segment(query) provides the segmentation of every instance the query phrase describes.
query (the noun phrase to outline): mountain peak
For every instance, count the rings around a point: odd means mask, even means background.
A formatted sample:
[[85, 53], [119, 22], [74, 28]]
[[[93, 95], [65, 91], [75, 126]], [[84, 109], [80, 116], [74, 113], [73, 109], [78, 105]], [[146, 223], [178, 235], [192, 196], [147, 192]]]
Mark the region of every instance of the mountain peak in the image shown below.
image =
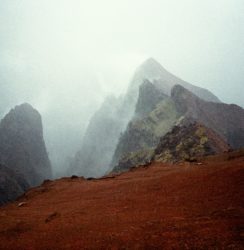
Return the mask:
[[141, 67], [142, 66], [143, 66], [146, 67], [144, 66], [151, 67], [158, 67], [162, 68], [162, 65], [156, 60], [152, 57], [151, 57], [147, 59], [142, 63]]
[[15, 109], [30, 110], [34, 110], [34, 108], [30, 105], [32, 104], [26, 103], [22, 103], [22, 104], [15, 106]]
[[161, 76], [162, 72], [166, 72], [166, 71], [160, 63], [153, 58], [151, 58], [153, 57], [149, 58], [145, 61], [138, 67], [137, 72], [143, 72], [145, 75], [145, 73], [150, 76], [154, 78], [155, 78], [155, 74], [157, 79], [157, 75], [160, 76]]
[[17, 105], [12, 109], [11, 110], [9, 113], [10, 114], [13, 116], [26, 116], [24, 117], [30, 116], [34, 117], [35, 116], [41, 119], [41, 117], [38, 111], [32, 107], [29, 103], [23, 103], [19, 105]]
[[154, 80], [157, 80], [167, 78], [167, 71], [163, 68], [159, 62], [158, 62], [153, 58], [149, 58], [141, 64], [137, 69], [133, 77], [130, 85], [128, 91], [131, 92], [138, 92], [139, 88], [139, 87], [144, 81], [146, 79], [152, 82], [152, 84]]
[[11, 124], [11, 128], [16, 131], [20, 128], [32, 129], [36, 131], [41, 135], [42, 135], [42, 123], [41, 116], [37, 110], [33, 108], [30, 104], [26, 103], [23, 103], [23, 104], [15, 106], [2, 120], [0, 126], [0, 128], [6, 127], [6, 129], [8, 128], [9, 124]]
[[216, 96], [206, 89], [199, 87], [193, 85], [179, 78], [168, 71], [158, 62], [153, 58], [149, 58], [138, 67], [133, 77], [128, 89], [128, 93], [130, 93], [130, 95], [134, 95], [136, 100], [137, 94], [140, 86], [146, 78], [160, 89], [167, 95], [170, 95], [172, 89], [174, 85], [180, 85], [184, 87], [189, 90], [202, 99], [213, 102], [221, 102]]

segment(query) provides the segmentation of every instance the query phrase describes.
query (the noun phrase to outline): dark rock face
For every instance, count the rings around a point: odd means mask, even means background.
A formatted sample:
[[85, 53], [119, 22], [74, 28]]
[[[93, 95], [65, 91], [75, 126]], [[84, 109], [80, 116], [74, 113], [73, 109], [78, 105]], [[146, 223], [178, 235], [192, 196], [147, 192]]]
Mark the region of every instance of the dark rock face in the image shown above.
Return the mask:
[[[41, 117], [39, 113], [28, 104], [21, 104], [23, 105], [17, 106], [8, 113], [3, 119], [0, 124], [0, 163], [7, 167], [2, 167], [1, 171], [5, 173], [1, 185], [9, 184], [11, 188], [9, 189], [19, 186], [16, 189], [16, 194], [21, 191], [25, 191], [27, 187], [38, 185], [45, 179], [51, 177], [51, 167], [43, 138], [43, 133]], [[17, 196], [6, 189], [7, 196], [12, 197]]]
[[125, 131], [121, 136], [118, 143], [115, 153], [116, 158], [119, 159], [123, 155], [129, 154], [129, 153], [142, 150], [146, 148], [151, 148], [158, 144], [158, 136], [155, 130], [153, 125], [156, 121], [156, 119], [160, 119], [164, 114], [160, 113], [150, 113], [157, 108], [157, 104], [160, 107], [159, 103], [166, 103], [168, 100], [168, 96], [162, 93], [162, 91], [157, 89], [152, 83], [147, 80], [140, 86], [138, 101], [136, 107], [135, 114], [133, 118], [129, 123]]
[[26, 191], [29, 187], [29, 185], [24, 178], [24, 177], [5, 166], [1, 165], [0, 166], [0, 205], [13, 200], [15, 199]]
[[[120, 139], [113, 157], [113, 160], [111, 164], [111, 168], [117, 165], [120, 165], [120, 169], [125, 162], [126, 166], [131, 165], [133, 167], [132, 162], [137, 164], [139, 163], [132, 159], [135, 155], [137, 159], [142, 159], [144, 158], [140, 156], [140, 152], [144, 152], [151, 149], [155, 147], [158, 143], [159, 139], [153, 132], [149, 127], [141, 127], [140, 121], [136, 121], [138, 122], [130, 122], [126, 130], [123, 134]], [[144, 153], [142, 154], [145, 155]]]
[[236, 105], [230, 104], [207, 102], [199, 98], [192, 93], [181, 86], [177, 84], [172, 90], [172, 98], [175, 103], [178, 112], [182, 114], [186, 118], [190, 119], [192, 118], [200, 123], [213, 130], [225, 139], [230, 145], [233, 149], [244, 147], [244, 109]]
[[146, 80], [141, 84], [143, 85], [140, 85], [139, 92], [138, 100], [136, 105], [135, 116], [139, 118], [143, 118], [147, 116], [149, 113], [155, 109], [157, 104], [164, 99], [168, 97], [168, 96], [163, 93], [163, 92], [153, 85], [150, 81]]
[[161, 138], [160, 142], [155, 150], [153, 159], [157, 161], [166, 162], [191, 161], [193, 161], [200, 157], [211, 155], [228, 151], [230, 148], [226, 141], [216, 133], [212, 130], [199, 123], [186, 121], [186, 123], [183, 121], [180, 125], [176, 126], [169, 132], [165, 136]]

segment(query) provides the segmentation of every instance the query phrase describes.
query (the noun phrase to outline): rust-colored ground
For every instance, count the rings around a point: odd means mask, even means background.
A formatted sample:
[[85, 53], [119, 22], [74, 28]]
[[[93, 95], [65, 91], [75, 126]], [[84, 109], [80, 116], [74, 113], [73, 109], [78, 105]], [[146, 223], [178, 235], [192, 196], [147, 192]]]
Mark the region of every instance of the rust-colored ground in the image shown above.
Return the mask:
[[23, 197], [17, 201], [0, 208], [0, 249], [100, 249], [244, 249], [244, 154], [232, 153], [226, 155], [205, 159], [201, 165], [187, 163], [176, 165], [166, 165], [155, 163], [149, 167], [140, 168], [113, 178], [86, 181], [81, 178], [65, 178], [51, 182], [47, 182], [40, 187], [31, 190]]

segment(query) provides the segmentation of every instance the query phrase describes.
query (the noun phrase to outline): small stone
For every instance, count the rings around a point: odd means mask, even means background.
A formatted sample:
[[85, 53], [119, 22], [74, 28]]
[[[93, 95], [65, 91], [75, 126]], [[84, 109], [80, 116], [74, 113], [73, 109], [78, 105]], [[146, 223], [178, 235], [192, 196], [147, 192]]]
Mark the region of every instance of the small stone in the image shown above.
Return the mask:
[[21, 207], [27, 204], [27, 202], [20, 202], [18, 205], [18, 207]]

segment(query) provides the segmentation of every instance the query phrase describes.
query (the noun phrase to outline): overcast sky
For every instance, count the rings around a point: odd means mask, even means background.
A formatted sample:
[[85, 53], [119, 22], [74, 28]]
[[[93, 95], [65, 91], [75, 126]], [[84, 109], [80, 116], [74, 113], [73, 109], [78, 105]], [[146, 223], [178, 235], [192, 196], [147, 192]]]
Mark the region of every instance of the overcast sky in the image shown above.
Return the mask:
[[[157, 60], [168, 70], [179, 77], [189, 82], [209, 89], [223, 101], [229, 103], [236, 103], [244, 107], [244, 0], [98, 0], [0, 0], [0, 113], [5, 111], [16, 104], [23, 102], [29, 102], [36, 107], [47, 121], [50, 113], [56, 123], [43, 124], [48, 128], [57, 126], [57, 122], [72, 126], [85, 126], [89, 117], [97, 108], [102, 101], [104, 96], [110, 93], [120, 94], [125, 91], [136, 67], [148, 57], [153, 57]], [[80, 119], [73, 119], [76, 115]]]
[[[218, 1], [204, 0], [90, 0], [0, 0], [0, 52], [1, 84], [11, 92], [16, 87], [19, 101], [34, 99], [33, 103], [43, 112], [50, 108], [48, 104], [57, 96], [63, 95], [63, 101], [86, 106], [88, 96], [92, 98], [111, 92], [119, 93], [125, 90], [132, 74], [138, 64], [148, 57], [154, 57], [168, 70], [187, 81], [210, 89], [224, 101], [242, 104], [244, 89], [244, 0], [224, 0]], [[4, 98], [15, 98], [10, 95]]]

